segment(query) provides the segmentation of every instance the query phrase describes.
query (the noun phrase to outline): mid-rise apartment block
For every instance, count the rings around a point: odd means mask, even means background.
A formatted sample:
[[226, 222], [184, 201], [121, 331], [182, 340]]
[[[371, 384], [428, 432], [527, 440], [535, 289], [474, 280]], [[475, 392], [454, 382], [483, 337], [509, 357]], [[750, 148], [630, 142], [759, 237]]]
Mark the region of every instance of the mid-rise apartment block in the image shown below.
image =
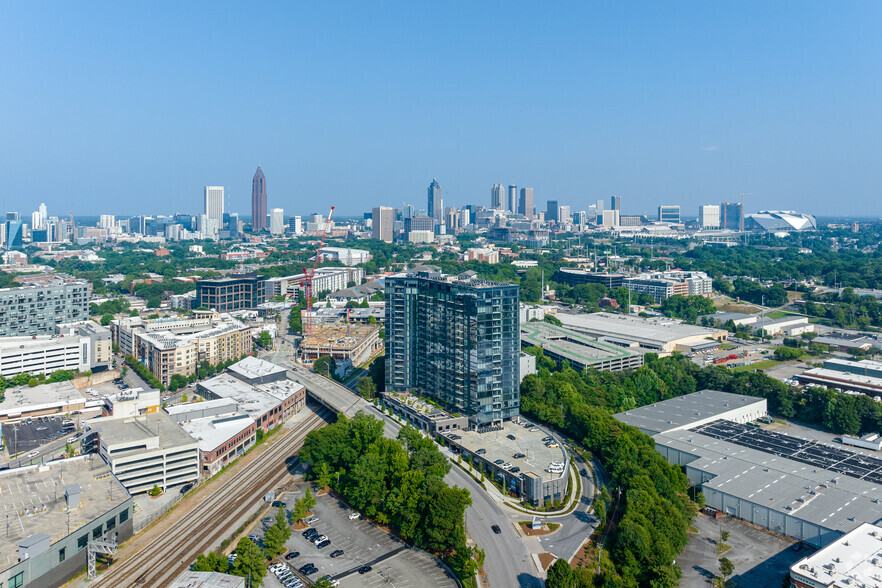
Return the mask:
[[[350, 282], [359, 284], [364, 277], [364, 269], [356, 267], [325, 267], [316, 269], [312, 281], [312, 290], [315, 296], [322, 292], [335, 292], [348, 287]], [[265, 290], [265, 298], [269, 300], [276, 296], [299, 295], [305, 275], [298, 274], [296, 275], [267, 279], [264, 284]]]
[[56, 326], [56, 335], [38, 335], [26, 337], [0, 337], [0, 376], [7, 377], [22, 373], [33, 374], [50, 374], [58, 370], [68, 370], [80, 372], [89, 370], [98, 371], [110, 367], [112, 348], [110, 330], [91, 321], [76, 322]]
[[519, 326], [518, 321], [519, 289], [517, 285], [481, 280], [472, 272], [452, 276], [422, 270], [416, 274], [404, 273], [386, 278], [385, 350], [386, 354], [386, 391], [416, 390], [432, 398], [449, 410], [468, 416], [471, 427], [482, 430], [501, 425], [502, 421], [518, 415], [520, 405], [519, 382]]
[[702, 296], [709, 297], [712, 293], [712, 280], [705, 272], [675, 271], [665, 271], [639, 274], [633, 277], [624, 280], [624, 285], [633, 292], [651, 294], [657, 303], [673, 295], [693, 296]]
[[89, 319], [89, 300], [92, 286], [84, 281], [71, 283], [59, 283], [43, 286], [31, 286], [0, 289], [0, 336], [28, 336], [53, 334], [57, 324], [85, 320]]

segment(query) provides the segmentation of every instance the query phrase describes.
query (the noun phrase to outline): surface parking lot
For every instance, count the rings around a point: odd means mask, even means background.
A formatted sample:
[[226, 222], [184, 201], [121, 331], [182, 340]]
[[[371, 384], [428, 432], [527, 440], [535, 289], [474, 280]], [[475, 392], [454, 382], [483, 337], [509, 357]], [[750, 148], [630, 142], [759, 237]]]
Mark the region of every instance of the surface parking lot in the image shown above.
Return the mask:
[[3, 438], [7, 446], [10, 455], [33, 450], [45, 443], [58, 440], [64, 437], [74, 437], [76, 428], [71, 427], [65, 432], [61, 432], [64, 428], [63, 421], [67, 418], [60, 415], [51, 418], [47, 416], [34, 418], [11, 424], [4, 423], [2, 428]]
[[[313, 581], [327, 574], [339, 581], [340, 588], [359, 587], [376, 587], [390, 584], [400, 588], [415, 588], [427, 586], [457, 586], [446, 569], [433, 557], [421, 551], [410, 548], [396, 537], [384, 531], [374, 523], [366, 520], [349, 520], [348, 516], [354, 512], [341, 501], [330, 495], [317, 496], [317, 505], [312, 509], [318, 519], [311, 526], [330, 539], [331, 544], [321, 550], [301, 535], [303, 530], [292, 530], [292, 536], [286, 545], [289, 551], [298, 551], [302, 555], [290, 560], [279, 559], [296, 569], [310, 562], [318, 568], [318, 572], [308, 577]], [[297, 497], [302, 496], [303, 491], [286, 493], [282, 498], [290, 509]], [[372, 570], [365, 574], [358, 574], [357, 569], [365, 565], [371, 566]], [[336, 550], [343, 550], [344, 554], [336, 558], [329, 557]]]

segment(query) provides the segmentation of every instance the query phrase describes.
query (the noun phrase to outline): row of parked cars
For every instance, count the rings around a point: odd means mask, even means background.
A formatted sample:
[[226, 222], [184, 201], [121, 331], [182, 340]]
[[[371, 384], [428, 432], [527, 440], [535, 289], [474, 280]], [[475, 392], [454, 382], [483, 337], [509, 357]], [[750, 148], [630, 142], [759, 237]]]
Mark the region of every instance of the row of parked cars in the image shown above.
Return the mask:
[[288, 566], [282, 563], [276, 563], [271, 566], [270, 569], [285, 588], [300, 588], [305, 584], [293, 572]]

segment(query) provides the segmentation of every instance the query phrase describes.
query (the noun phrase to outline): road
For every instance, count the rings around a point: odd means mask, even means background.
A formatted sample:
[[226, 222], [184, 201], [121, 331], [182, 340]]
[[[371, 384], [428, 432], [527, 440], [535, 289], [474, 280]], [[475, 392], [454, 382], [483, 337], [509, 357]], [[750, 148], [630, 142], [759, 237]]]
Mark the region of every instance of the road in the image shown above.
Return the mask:
[[[495, 588], [519, 587], [526, 588], [540, 588], [544, 585], [537, 572], [529, 550], [511, 525], [501, 525], [503, 531], [499, 536], [493, 533], [490, 526], [517, 515], [490, 497], [479, 484], [455, 465], [444, 479], [450, 484], [468, 489], [472, 498], [472, 505], [466, 509], [466, 526], [471, 537], [486, 553], [484, 569], [490, 585]], [[401, 427], [399, 423], [378, 410], [373, 405], [358, 398], [349, 390], [341, 385], [293, 364], [287, 359], [281, 364], [293, 370], [300, 381], [306, 385], [320, 388], [329, 396], [347, 395], [353, 399], [353, 404], [366, 412], [384, 420], [384, 435], [395, 439]], [[527, 515], [520, 514], [521, 520]]]

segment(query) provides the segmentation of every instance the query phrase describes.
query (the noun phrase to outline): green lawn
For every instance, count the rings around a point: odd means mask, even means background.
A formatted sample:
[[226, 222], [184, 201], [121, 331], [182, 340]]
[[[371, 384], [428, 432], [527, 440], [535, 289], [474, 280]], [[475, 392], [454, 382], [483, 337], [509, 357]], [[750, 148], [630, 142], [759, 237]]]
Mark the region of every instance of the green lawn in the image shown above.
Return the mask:
[[733, 372], [737, 372], [759, 370], [763, 370], [772, 367], [781, 363], [781, 362], [774, 360], [770, 359], [768, 360], [763, 360], [747, 365], [739, 366], [731, 369]]
[[776, 310], [774, 311], [768, 312], [765, 316], [770, 319], [777, 319], [792, 316], [800, 316], [793, 313], [780, 310]]

